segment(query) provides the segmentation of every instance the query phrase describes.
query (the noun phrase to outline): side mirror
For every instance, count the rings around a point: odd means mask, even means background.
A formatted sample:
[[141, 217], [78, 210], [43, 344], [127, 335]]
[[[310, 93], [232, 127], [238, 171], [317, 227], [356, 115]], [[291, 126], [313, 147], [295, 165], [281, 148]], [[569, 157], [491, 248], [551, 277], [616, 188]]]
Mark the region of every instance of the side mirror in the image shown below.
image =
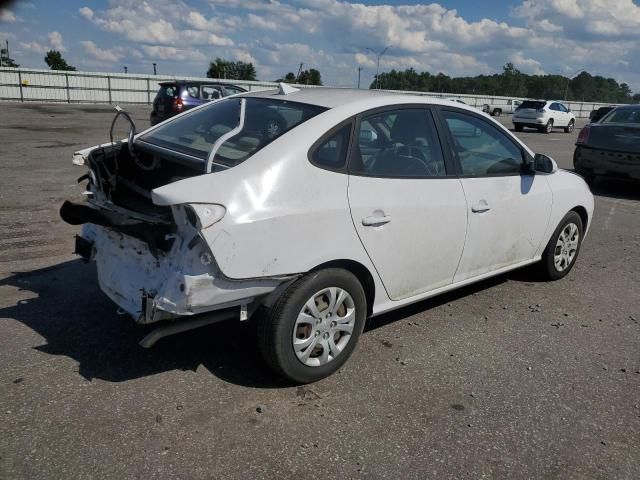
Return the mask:
[[537, 153], [535, 156], [533, 162], [533, 170], [537, 172], [550, 174], [555, 173], [558, 169], [557, 163], [550, 157], [546, 155]]

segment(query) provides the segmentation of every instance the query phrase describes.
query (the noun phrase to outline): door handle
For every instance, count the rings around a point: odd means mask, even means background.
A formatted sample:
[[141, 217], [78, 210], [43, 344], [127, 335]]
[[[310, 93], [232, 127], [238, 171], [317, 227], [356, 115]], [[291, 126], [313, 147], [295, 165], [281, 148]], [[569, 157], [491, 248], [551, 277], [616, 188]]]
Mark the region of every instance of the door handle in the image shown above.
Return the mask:
[[387, 215], [380, 216], [375, 215], [367, 217], [362, 219], [362, 226], [380, 226], [389, 223], [391, 220], [391, 216]]
[[474, 204], [471, 208], [472, 212], [477, 213], [481, 213], [489, 211], [491, 209], [487, 201], [485, 200], [481, 200], [476, 204]]

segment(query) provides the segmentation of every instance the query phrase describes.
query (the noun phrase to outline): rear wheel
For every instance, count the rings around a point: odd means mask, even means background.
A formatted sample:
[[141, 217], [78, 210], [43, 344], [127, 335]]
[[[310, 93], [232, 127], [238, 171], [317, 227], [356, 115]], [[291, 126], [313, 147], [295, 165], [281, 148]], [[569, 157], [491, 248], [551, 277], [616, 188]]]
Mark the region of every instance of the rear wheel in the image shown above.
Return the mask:
[[576, 211], [571, 211], [562, 220], [554, 232], [542, 256], [541, 266], [541, 270], [546, 279], [553, 280], [557, 280], [567, 275], [571, 270], [575, 263], [579, 253], [583, 236], [583, 226], [581, 218]]
[[494, 109], [492, 115], [497, 117], [501, 116], [502, 112], [502, 110], [500, 109]]
[[553, 129], [553, 121], [551, 118], [546, 124], [543, 129], [544, 133], [548, 134], [552, 133]]
[[326, 269], [306, 275], [289, 287], [282, 295], [259, 324], [259, 346], [265, 360], [274, 371], [283, 377], [296, 383], [307, 383], [319, 380], [332, 374], [344, 364], [354, 350], [365, 323], [366, 315], [366, 298], [362, 286], [356, 277], [348, 271], [340, 269]]
[[574, 130], [575, 126], [575, 121], [573, 120], [571, 120], [568, 125], [568, 126], [564, 128], [565, 133], [570, 133]]
[[515, 125], [514, 123], [515, 130], [518, 132], [522, 132], [523, 130], [523, 125], [521, 124], [516, 123]]

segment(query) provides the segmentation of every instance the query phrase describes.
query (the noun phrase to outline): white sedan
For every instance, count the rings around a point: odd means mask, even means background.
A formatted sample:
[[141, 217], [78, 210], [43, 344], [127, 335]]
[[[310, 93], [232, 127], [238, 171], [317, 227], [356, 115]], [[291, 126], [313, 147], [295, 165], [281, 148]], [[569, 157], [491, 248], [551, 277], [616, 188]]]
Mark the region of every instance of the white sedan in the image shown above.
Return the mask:
[[438, 99], [361, 90], [321, 89], [298, 90], [284, 85], [278, 90], [253, 92], [209, 103], [166, 121], [126, 140], [77, 152], [73, 162], [89, 167], [85, 203], [64, 202], [60, 214], [69, 223], [83, 226], [76, 245], [78, 254], [96, 262], [99, 284], [104, 292], [139, 324], [158, 323], [159, 327], [140, 342], [148, 347], [161, 337], [225, 319], [259, 321], [259, 346], [268, 364], [279, 374], [295, 382], [312, 382], [335, 372], [352, 354], [367, 318], [536, 262], [547, 279], [561, 279], [572, 269], [593, 215], [593, 196], [580, 176], [558, 169], [552, 158], [535, 154], [499, 123], [470, 107]]

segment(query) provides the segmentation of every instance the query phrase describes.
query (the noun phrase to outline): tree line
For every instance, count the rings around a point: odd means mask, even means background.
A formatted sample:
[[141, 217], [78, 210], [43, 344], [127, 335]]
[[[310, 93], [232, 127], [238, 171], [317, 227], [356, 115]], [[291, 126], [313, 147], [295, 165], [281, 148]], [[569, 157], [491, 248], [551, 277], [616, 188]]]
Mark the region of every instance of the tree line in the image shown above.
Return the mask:
[[[577, 101], [616, 103], [640, 103], [640, 93], [633, 94], [628, 84], [618, 83], [615, 79], [592, 75], [585, 71], [572, 78], [556, 74], [538, 75], [531, 75], [520, 72], [512, 63], [507, 63], [500, 74], [459, 77], [451, 77], [442, 73], [434, 75], [429, 72], [418, 72], [412, 68], [402, 71], [393, 70], [378, 74], [379, 89], [451, 93], [457, 94], [494, 95], [521, 98], [561, 99]], [[256, 69], [252, 62], [230, 61], [218, 57], [210, 64], [205, 76], [209, 78], [256, 81], [257, 77]], [[312, 68], [307, 70], [300, 70], [297, 75], [291, 72], [274, 81], [295, 84], [322, 85], [322, 79], [320, 70]], [[53, 70], [76, 71], [75, 67], [69, 65], [58, 50], [49, 50], [44, 59], [48, 66]], [[2, 65], [13, 67], [19, 66], [9, 55], [8, 49], [1, 49]], [[369, 87], [376, 88], [376, 77]]]
[[[554, 74], [544, 75], [529, 75], [521, 72], [511, 63], [507, 63], [500, 74], [459, 77], [451, 77], [439, 72], [436, 76], [428, 72], [418, 72], [411, 68], [404, 71], [393, 70], [379, 74], [379, 89], [437, 92], [456, 94], [494, 95], [521, 98], [562, 99], [577, 101], [589, 101], [611, 103], [640, 103], [640, 94], [633, 94], [628, 84], [618, 83], [615, 79], [592, 75], [585, 71], [572, 78]], [[369, 88], [374, 89], [376, 82], [375, 77]]]
[[[226, 60], [218, 57], [212, 62], [211, 62], [206, 74], [208, 78], [224, 79], [231, 80], [244, 80], [253, 81], [257, 80], [255, 67], [252, 62], [232, 61]], [[292, 72], [288, 72], [285, 76], [274, 81], [296, 84], [317, 85], [322, 85], [321, 74], [319, 70], [311, 68], [307, 70], [302, 70], [296, 75]]]

